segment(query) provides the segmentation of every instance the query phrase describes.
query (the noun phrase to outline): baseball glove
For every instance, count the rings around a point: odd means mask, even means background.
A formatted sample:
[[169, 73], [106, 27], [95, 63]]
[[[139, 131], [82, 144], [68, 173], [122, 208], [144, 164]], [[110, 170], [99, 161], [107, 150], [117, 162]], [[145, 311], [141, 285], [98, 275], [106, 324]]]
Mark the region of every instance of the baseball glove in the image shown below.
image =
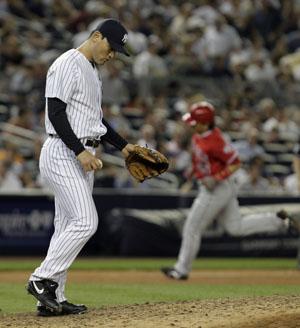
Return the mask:
[[168, 169], [169, 163], [167, 158], [163, 154], [156, 150], [136, 145], [133, 151], [129, 153], [128, 157], [125, 160], [126, 166], [129, 172], [137, 181], [142, 182], [147, 179], [155, 177], [163, 173]]

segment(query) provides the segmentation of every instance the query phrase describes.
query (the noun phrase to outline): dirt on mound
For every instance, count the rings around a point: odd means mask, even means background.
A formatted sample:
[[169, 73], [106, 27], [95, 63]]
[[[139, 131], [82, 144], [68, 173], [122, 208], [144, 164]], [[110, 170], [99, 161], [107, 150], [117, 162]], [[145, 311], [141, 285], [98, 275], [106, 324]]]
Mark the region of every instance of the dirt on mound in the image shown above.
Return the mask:
[[46, 328], [66, 328], [64, 327], [77, 328], [87, 327], [96, 328], [104, 327], [115, 328], [162, 328], [166, 327], [195, 328], [295, 328], [300, 327], [300, 296], [279, 296], [232, 299], [224, 299], [193, 301], [173, 303], [148, 303], [140, 305], [134, 305], [110, 307], [104, 307], [100, 309], [92, 309], [86, 314], [74, 316], [67, 316], [47, 318], [36, 317], [34, 313], [7, 315], [0, 316], [0, 327], [37, 328], [35, 327]]

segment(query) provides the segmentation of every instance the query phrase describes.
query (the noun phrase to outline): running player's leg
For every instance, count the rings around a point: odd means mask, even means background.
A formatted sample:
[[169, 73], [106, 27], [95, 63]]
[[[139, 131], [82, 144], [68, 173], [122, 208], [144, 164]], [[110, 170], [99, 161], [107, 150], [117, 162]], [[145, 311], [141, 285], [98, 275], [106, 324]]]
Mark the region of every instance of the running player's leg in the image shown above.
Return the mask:
[[245, 236], [258, 233], [284, 232], [287, 230], [287, 226], [285, 222], [277, 216], [275, 212], [265, 212], [249, 214], [244, 216], [241, 216], [238, 202], [236, 197], [233, 197], [224, 209], [220, 215], [219, 223], [221, 224], [228, 233], [234, 236]]
[[206, 188], [202, 188], [197, 197], [194, 201], [184, 225], [183, 232], [182, 241], [178, 259], [174, 267], [179, 272], [182, 274], [187, 274], [191, 269], [193, 261], [196, 257], [200, 248], [201, 241], [201, 237], [206, 228], [211, 224], [227, 202], [230, 192], [228, 183], [226, 182], [221, 183], [215, 188], [213, 192], [207, 191]]

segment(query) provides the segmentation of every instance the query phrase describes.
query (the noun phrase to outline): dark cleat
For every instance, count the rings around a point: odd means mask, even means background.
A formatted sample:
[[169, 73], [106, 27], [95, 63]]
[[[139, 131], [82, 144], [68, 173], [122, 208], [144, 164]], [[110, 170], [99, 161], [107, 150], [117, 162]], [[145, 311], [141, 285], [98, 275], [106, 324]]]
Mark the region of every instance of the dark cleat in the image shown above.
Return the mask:
[[284, 220], [289, 218], [288, 214], [285, 210], [281, 210], [276, 213], [276, 214], [280, 219]]
[[188, 279], [188, 275], [187, 274], [183, 274], [177, 271], [175, 268], [171, 267], [163, 267], [162, 269], [161, 267], [161, 272], [166, 276], [171, 279], [178, 280], [186, 280]]
[[300, 213], [295, 213], [293, 214], [288, 212], [284, 210], [282, 210], [278, 212], [277, 211], [276, 215], [283, 220], [285, 220], [287, 223], [288, 228], [288, 232], [295, 235], [299, 235], [300, 231]]
[[58, 316], [65, 315], [78, 314], [82, 314], [86, 312], [87, 311], [87, 307], [84, 305], [79, 305], [70, 303], [67, 301], [65, 301], [60, 303], [62, 307], [62, 311], [59, 313], [52, 312], [44, 306], [42, 305], [37, 307], [37, 315], [40, 316], [45, 317]]
[[58, 285], [57, 283], [51, 280], [47, 279], [42, 279], [44, 280], [34, 281], [29, 281], [27, 287], [27, 291], [34, 296], [37, 300], [41, 302], [43, 306], [53, 313], [59, 314], [62, 310], [62, 306], [61, 304], [57, 302], [56, 297], [55, 290], [57, 289]]

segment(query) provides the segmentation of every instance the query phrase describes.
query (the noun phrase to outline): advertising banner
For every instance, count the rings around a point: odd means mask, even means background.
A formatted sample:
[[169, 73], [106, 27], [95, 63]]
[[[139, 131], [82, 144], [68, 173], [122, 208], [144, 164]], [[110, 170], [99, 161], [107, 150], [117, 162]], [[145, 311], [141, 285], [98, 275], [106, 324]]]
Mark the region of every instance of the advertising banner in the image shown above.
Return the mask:
[[[83, 249], [82, 254], [94, 255], [149, 256], [176, 256], [180, 245], [182, 228], [189, 209], [196, 193], [182, 193], [171, 191], [159, 192], [144, 190], [135, 190], [95, 189], [94, 198], [99, 217], [99, 227], [97, 232]], [[43, 193], [39, 191], [33, 191], [23, 194], [0, 194], [0, 255], [44, 255], [47, 250], [53, 230], [54, 204], [52, 195]], [[233, 238], [229, 236], [216, 224], [212, 224], [204, 235], [201, 254], [211, 256], [258, 256], [263, 255], [286, 256], [295, 256], [300, 241], [296, 236], [280, 235], [257, 236], [244, 238]], [[299, 199], [294, 197], [239, 197], [242, 215], [259, 211], [266, 211], [284, 208], [290, 211], [297, 211], [300, 207]]]

